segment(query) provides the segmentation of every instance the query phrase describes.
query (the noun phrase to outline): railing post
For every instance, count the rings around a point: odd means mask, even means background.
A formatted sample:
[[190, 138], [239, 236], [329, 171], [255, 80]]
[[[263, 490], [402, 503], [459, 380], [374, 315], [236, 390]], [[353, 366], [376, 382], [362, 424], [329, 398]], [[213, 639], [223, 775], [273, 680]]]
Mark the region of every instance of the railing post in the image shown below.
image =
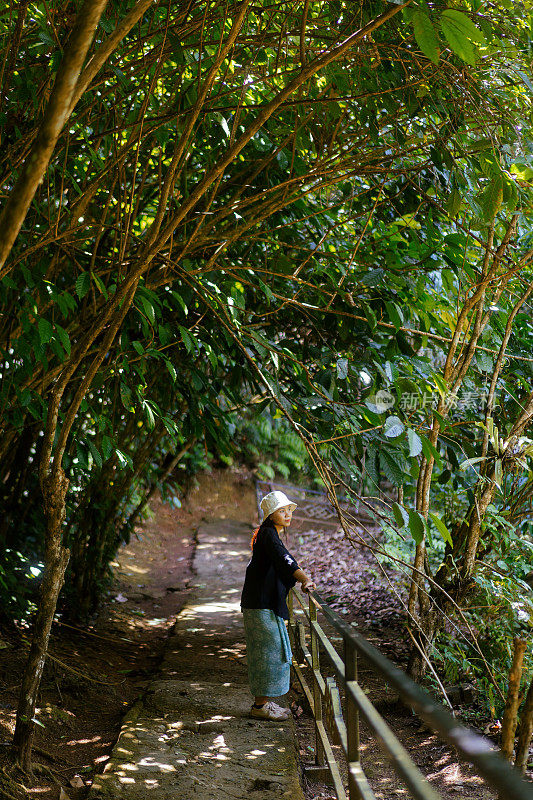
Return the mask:
[[289, 615], [289, 625], [294, 624], [294, 612], [293, 597], [293, 593], [291, 589], [288, 594], [287, 600], [287, 604]]
[[[288, 630], [291, 647], [294, 650], [296, 638], [296, 624], [294, 612], [294, 597], [293, 592], [291, 589], [288, 594], [287, 601], [288, 610], [289, 614], [288, 625]], [[291, 678], [292, 676], [292, 670], [293, 668], [291, 664]]]
[[321, 723], [323, 719], [322, 708], [322, 697], [319, 684], [317, 678], [317, 674], [320, 669], [320, 663], [318, 639], [312, 623], [317, 621], [317, 609], [310, 594], [309, 596], [310, 641], [313, 678], [313, 692], [314, 708], [315, 730], [315, 764], [319, 766], [324, 766], [325, 762], [324, 751], [322, 746], [317, 723]]
[[[349, 796], [350, 800], [359, 800], [361, 795], [352, 772], [351, 765], [360, 760], [359, 712], [353, 701], [350, 693], [346, 692], [346, 718], [347, 740], [347, 757], [349, 768], [348, 772], [349, 778]], [[358, 681], [357, 656], [357, 652], [352, 642], [345, 636], [343, 637], [344, 647], [344, 654], [345, 676], [346, 681]]]

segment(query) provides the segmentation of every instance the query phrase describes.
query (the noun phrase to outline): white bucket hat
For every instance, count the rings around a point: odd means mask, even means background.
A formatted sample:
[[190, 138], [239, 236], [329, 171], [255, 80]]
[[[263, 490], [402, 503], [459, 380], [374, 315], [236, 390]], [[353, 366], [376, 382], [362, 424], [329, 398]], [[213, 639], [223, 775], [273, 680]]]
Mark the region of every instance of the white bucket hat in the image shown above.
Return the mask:
[[273, 491], [263, 497], [260, 503], [260, 506], [265, 518], [281, 508], [288, 506], [292, 512], [297, 508], [297, 504], [290, 501], [288, 497], [282, 491]]

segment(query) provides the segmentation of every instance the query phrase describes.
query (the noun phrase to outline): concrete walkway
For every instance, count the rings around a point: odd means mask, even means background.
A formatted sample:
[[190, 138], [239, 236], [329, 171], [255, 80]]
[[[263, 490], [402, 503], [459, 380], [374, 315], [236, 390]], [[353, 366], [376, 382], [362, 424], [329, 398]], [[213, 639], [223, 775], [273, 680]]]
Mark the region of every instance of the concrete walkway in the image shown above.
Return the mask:
[[201, 526], [193, 565], [195, 576], [190, 599], [180, 614], [167, 648], [159, 676], [151, 685], [143, 701], [138, 703], [125, 718], [119, 739], [103, 774], [96, 778], [89, 795], [90, 800], [142, 800], [222, 800], [228, 798], [304, 800], [298, 777], [293, 719], [280, 723], [251, 720], [247, 715], [252, 701], [247, 684], [244, 639], [239, 602], [245, 568], [250, 556], [250, 527], [230, 520], [215, 520]]

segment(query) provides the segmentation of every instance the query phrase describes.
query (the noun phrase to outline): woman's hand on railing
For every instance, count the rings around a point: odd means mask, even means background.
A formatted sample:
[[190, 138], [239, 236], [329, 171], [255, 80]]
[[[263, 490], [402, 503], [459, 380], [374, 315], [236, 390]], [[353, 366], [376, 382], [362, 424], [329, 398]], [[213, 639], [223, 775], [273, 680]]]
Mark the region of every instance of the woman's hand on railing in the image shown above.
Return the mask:
[[293, 573], [293, 579], [301, 584], [301, 589], [306, 592], [316, 589], [316, 585], [310, 577], [299, 567]]

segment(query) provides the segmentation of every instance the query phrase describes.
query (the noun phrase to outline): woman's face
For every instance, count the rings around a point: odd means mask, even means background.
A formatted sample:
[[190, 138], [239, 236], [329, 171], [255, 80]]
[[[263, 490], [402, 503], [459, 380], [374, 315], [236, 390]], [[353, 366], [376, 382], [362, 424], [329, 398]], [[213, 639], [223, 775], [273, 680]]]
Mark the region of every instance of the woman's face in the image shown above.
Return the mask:
[[285, 506], [272, 513], [270, 517], [274, 524], [281, 527], [287, 527], [291, 524], [292, 514], [292, 510], [290, 506]]

